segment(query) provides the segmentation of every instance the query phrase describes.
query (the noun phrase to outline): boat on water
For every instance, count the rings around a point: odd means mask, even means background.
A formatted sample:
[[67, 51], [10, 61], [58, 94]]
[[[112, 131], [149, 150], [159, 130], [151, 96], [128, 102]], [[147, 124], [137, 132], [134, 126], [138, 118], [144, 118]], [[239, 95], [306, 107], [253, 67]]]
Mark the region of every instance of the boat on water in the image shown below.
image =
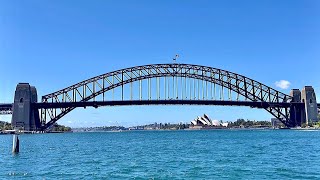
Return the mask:
[[283, 130], [288, 129], [292, 129], [288, 127], [280, 127], [279, 129]]

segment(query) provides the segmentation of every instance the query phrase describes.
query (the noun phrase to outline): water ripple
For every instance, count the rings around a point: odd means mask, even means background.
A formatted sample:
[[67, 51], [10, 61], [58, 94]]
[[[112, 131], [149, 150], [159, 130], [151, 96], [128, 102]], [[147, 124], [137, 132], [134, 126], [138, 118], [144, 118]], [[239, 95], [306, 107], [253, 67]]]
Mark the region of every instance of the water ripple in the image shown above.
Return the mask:
[[107, 133], [84, 133], [50, 134], [20, 135], [21, 152], [13, 157], [11, 153], [12, 136], [0, 136], [0, 164], [0, 179], [16, 178], [31, 179], [152, 179], [320, 179], [320, 144], [319, 139], [320, 131], [307, 132], [283, 130], [273, 131], [218, 130], [216, 131], [154, 131]]

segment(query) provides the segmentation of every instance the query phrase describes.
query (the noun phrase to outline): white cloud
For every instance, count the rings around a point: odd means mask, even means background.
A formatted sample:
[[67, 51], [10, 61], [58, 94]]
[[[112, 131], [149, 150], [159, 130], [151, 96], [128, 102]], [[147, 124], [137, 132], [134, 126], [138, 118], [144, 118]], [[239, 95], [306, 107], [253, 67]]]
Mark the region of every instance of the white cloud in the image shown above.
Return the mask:
[[289, 81], [285, 80], [279, 80], [281, 81], [276, 81], [275, 84], [276, 86], [282, 89], [288, 89], [290, 87], [291, 83]]

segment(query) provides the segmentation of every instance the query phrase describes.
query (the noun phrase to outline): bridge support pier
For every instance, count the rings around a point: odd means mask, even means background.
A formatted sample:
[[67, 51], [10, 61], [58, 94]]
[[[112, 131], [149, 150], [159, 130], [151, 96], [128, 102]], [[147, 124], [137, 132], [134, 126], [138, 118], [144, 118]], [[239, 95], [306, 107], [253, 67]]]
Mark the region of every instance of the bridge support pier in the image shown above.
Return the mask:
[[13, 107], [12, 124], [13, 128], [17, 130], [32, 131], [37, 131], [41, 130], [41, 125], [38, 110], [32, 107], [32, 103], [36, 103], [37, 101], [37, 91], [35, 87], [31, 86], [27, 83], [19, 83], [16, 88]]
[[[290, 122], [294, 128], [295, 125], [296, 126], [301, 126], [304, 124], [308, 126], [309, 123], [317, 122], [318, 120], [318, 111], [316, 97], [315, 92], [312, 86], [305, 86], [301, 91], [298, 89], [292, 89], [289, 95], [293, 97], [291, 102], [292, 104], [290, 108]], [[296, 104], [294, 103], [301, 103], [302, 101], [302, 105]]]
[[315, 92], [312, 86], [305, 86], [302, 90], [301, 97], [303, 104], [304, 102], [305, 109], [304, 107], [305, 111], [304, 124], [305, 122], [307, 126], [309, 124], [307, 123], [317, 122], [318, 120], [318, 116], [317, 118], [318, 113], [316, 97]]
[[289, 95], [293, 97], [291, 101], [290, 114], [290, 122], [292, 127], [299, 126], [303, 123], [304, 119], [304, 106], [302, 106], [299, 104], [294, 104], [297, 103], [301, 103], [301, 91], [298, 89], [292, 89]]

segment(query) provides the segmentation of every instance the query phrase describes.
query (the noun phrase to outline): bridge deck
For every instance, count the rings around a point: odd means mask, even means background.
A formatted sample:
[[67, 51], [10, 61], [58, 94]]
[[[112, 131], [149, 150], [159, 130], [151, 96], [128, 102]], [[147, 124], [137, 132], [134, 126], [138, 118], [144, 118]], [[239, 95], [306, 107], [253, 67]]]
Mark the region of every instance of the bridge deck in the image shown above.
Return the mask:
[[[274, 103], [253, 101], [231, 101], [209, 100], [130, 100], [124, 101], [118, 100], [120, 101], [102, 101], [80, 102], [74, 102], [52, 103], [38, 103], [34, 104], [35, 107], [40, 109], [41, 108], [47, 109], [50, 108], [57, 108], [80, 107], [87, 107], [114, 106], [138, 105], [210, 105], [233, 106], [246, 106], [258, 108], [279, 107], [290, 107], [291, 103]], [[301, 105], [303, 104], [301, 103], [295, 103]]]
[[[106, 101], [84, 102], [75, 102], [53, 103], [34, 103], [33, 106], [38, 109], [58, 108], [79, 107], [90, 107], [111, 106], [118, 106], [139, 105], [200, 105], [235, 106], [247, 106], [257, 108], [280, 107], [290, 107], [290, 103], [273, 103], [263, 102], [241, 101], [230, 101], [210, 100], [130, 100], [126, 101]], [[13, 104], [0, 104], [0, 115], [12, 114], [12, 110]], [[316, 105], [320, 108], [320, 103]], [[295, 103], [297, 104], [304, 105], [301, 103]]]
[[13, 104], [11, 103], [12, 104], [8, 104], [0, 103], [0, 108], [12, 108]]
[[0, 115], [5, 115], [12, 114], [12, 110], [13, 104], [0, 104]]

